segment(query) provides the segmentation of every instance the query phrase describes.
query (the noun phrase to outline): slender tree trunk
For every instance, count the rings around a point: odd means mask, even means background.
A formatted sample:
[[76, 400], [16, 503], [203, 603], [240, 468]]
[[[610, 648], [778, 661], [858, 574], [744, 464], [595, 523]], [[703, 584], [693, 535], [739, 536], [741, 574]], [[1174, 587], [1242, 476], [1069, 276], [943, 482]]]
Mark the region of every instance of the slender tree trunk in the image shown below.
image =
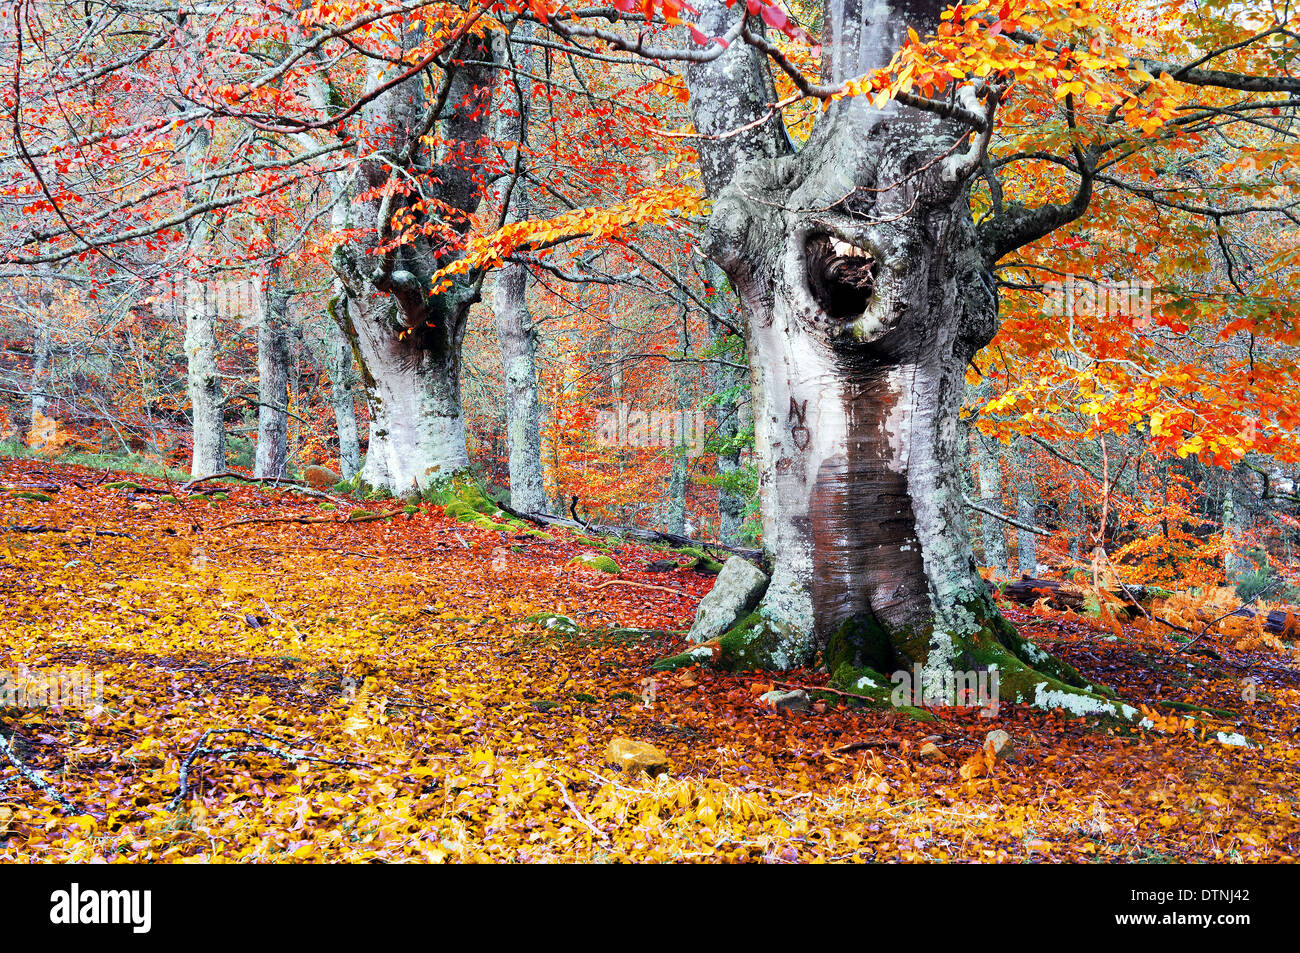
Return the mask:
[[739, 393], [748, 383], [746, 370], [729, 365], [736, 360], [722, 345], [735, 328], [742, 328], [744, 324], [743, 312], [735, 305], [726, 276], [711, 259], [705, 261], [705, 275], [713, 291], [706, 300], [712, 310], [707, 314], [705, 323], [707, 348], [714, 361], [708, 365], [713, 392], [720, 397], [714, 405], [717, 422], [714, 437], [719, 449], [716, 455], [716, 468], [724, 483], [719, 487], [718, 502], [720, 530], [719, 537], [722, 542], [732, 544], [738, 542], [744, 517], [745, 499], [725, 482], [741, 468], [740, 450], [736, 443], [740, 430], [740, 413], [744, 405], [738, 396], [720, 396]]
[[[997, 666], [1005, 700], [1116, 716], [1119, 706], [1086, 687], [1078, 673], [1025, 641], [999, 614], [976, 570], [968, 536], [962, 491], [958, 418], [967, 363], [997, 330], [997, 295], [989, 270], [990, 252], [977, 231], [970, 210], [969, 177], [979, 165], [980, 144], [962, 149], [968, 128], [949, 118], [891, 101], [879, 110], [859, 98], [838, 101], [823, 113], [798, 155], [753, 159], [739, 168], [717, 195], [702, 247], [731, 277], [748, 317], [765, 547], [774, 571], [757, 615], [721, 638], [717, 655], [725, 665], [785, 668], [806, 664], [820, 652], [837, 684], [888, 699], [887, 672], [919, 666], [922, 687], [939, 695], [962, 673]], [[913, 28], [923, 35], [936, 29], [941, 3], [874, 0], [872, 7], [847, 0], [830, 6], [823, 41], [824, 81], [837, 81], [885, 66]], [[728, 75], [728, 56], [687, 71], [697, 129], [706, 134], [756, 121], [745, 109], [748, 85]], [[730, 83], [731, 96], [698, 96], [698, 88]], [[979, 107], [968, 89], [962, 102]]]
[[537, 333], [527, 303], [528, 272], [526, 266], [510, 262], [498, 272], [493, 300], [495, 324], [505, 378], [505, 401], [511, 504], [515, 509], [527, 512], [545, 512], [547, 507], [541, 457], [540, 403], [536, 372]]
[[1224, 565], [1226, 580], [1231, 585], [1240, 580], [1241, 576], [1253, 568], [1251, 560], [1244, 556], [1242, 550], [1242, 539], [1248, 524], [1248, 516], [1240, 501], [1237, 480], [1238, 471], [1235, 467], [1227, 476], [1222, 507]]
[[216, 308], [212, 290], [207, 281], [191, 282], [190, 291], [186, 294], [185, 335], [184, 343], [187, 359], [187, 388], [191, 405], [192, 443], [191, 477], [196, 479], [225, 470], [224, 402], [217, 363]]
[[324, 366], [330, 381], [330, 400], [337, 432], [341, 477], [351, 479], [362, 468], [356, 402], [359, 379], [356, 373], [354, 355], [346, 331], [352, 319], [346, 314], [351, 305], [348, 295], [341, 286], [336, 286], [336, 293], [329, 303], [330, 319], [322, 324], [323, 338], [321, 345]]
[[48, 327], [43, 320], [33, 330], [33, 355], [31, 385], [30, 420], [34, 425], [39, 416], [47, 416], [48, 402], [52, 361], [52, 353], [50, 335]]
[[[998, 512], [1004, 512], [1000, 458], [996, 449], [1001, 445], [977, 433], [975, 437], [978, 468], [980, 501], [986, 508]], [[981, 520], [981, 536], [984, 553], [984, 565], [998, 576], [1004, 576], [1007, 566], [1007, 553], [1005, 524], [995, 518], [984, 516]]]
[[[192, 442], [191, 478], [198, 479], [225, 470], [225, 445], [224, 402], [217, 362], [217, 294], [208, 279], [188, 281], [184, 298], [185, 335], [184, 344], [187, 361], [187, 388], [191, 406]], [[201, 126], [194, 134], [186, 154], [187, 176], [193, 179], [200, 173], [209, 145], [209, 133]], [[207, 245], [211, 228], [205, 215], [189, 221], [188, 247], [192, 261]], [[191, 190], [186, 195], [191, 203], [200, 201], [202, 197]]]
[[269, 273], [264, 305], [260, 310], [257, 329], [258, 391], [258, 431], [254, 463], [254, 475], [260, 478], [287, 478], [288, 394], [288, 367], [289, 351], [287, 314], [289, 294], [282, 285], [279, 270], [274, 268]]
[[[528, 306], [529, 267], [519, 262], [506, 262], [497, 273], [493, 299], [494, 321], [505, 381], [505, 409], [511, 506], [525, 512], [546, 512], [547, 504], [542, 466], [540, 407], [536, 368], [537, 333]], [[498, 62], [512, 62], [515, 72], [505, 84], [496, 132], [498, 140], [522, 144], [528, 140], [531, 109], [529, 82], [516, 82], [515, 75], [525, 76], [532, 71], [532, 48], [526, 42], [532, 35], [532, 25], [520, 20], [509, 37], [498, 33], [494, 38]], [[529, 218], [530, 198], [526, 181], [514, 173], [525, 171], [523, 154], [515, 148], [515, 168], [497, 184], [496, 205], [509, 204], [504, 220], [512, 223]]]
[[[1026, 525], [1037, 525], [1036, 514], [1039, 499], [1032, 471], [1028, 465], [1028, 461], [1022, 456], [1022, 472], [1017, 482], [1017, 518]], [[1033, 578], [1038, 576], [1037, 535], [1017, 528], [1016, 543], [1018, 569], [1020, 576]]]
[[[685, 364], [673, 364], [669, 371], [676, 397], [676, 412], [678, 424], [665, 449], [672, 454], [672, 464], [666, 488], [664, 528], [667, 532], [679, 535], [683, 534], [686, 526], [686, 497], [689, 479], [688, 436], [693, 427], [688, 397], [688, 384], [684, 371]], [[684, 308], [677, 335], [677, 352], [684, 358], [690, 351], [690, 343], [687, 335]]]
[[1083, 533], [1085, 529], [1082, 496], [1076, 483], [1072, 483], [1069, 495], [1070, 526], [1069, 557], [1072, 562], [1078, 562], [1081, 557]]

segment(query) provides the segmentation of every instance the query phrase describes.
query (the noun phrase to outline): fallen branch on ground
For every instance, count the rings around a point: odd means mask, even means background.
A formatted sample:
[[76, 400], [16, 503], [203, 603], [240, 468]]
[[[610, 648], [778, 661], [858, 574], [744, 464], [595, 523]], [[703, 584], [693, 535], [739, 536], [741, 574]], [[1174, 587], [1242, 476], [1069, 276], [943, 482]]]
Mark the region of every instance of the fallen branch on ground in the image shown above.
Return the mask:
[[[988, 582], [989, 589], [1013, 602], [1025, 605], [1031, 605], [1045, 598], [1054, 607], [1078, 611], [1085, 610], [1089, 594], [1086, 590], [1069, 588], [1061, 581], [1036, 578], [1026, 578], [1000, 587], [995, 583]], [[1175, 631], [1197, 638], [1204, 634], [1180, 626], [1145, 611], [1144, 606], [1153, 596], [1146, 586], [1128, 585], [1119, 593], [1102, 590], [1102, 594], [1121, 604], [1134, 615], [1141, 613]], [[1264, 617], [1263, 628], [1272, 635], [1288, 635], [1287, 619], [1288, 611], [1284, 609], [1273, 609]], [[1255, 618], [1257, 613], [1249, 607], [1249, 602], [1216, 619], [1213, 624], [1231, 617]], [[1293, 618], [1300, 616], [1300, 611], [1292, 610]], [[1292, 630], [1289, 634], [1294, 638], [1299, 634]]]
[[92, 812], [79, 809], [69, 801], [37, 772], [22, 761], [14, 750], [10, 739], [0, 732], [0, 753], [4, 754], [5, 758], [18, 772], [22, 777], [56, 803], [64, 813], [71, 815], [88, 814]]
[[598, 585], [586, 587], [589, 591], [599, 590], [612, 585], [617, 585], [630, 586], [667, 592], [675, 595], [686, 596], [689, 594], [676, 589], [650, 584], [640, 583], [627, 580], [610, 580]]
[[540, 513], [529, 513], [512, 509], [507, 505], [497, 504], [501, 510], [516, 518], [528, 521], [540, 526], [558, 526], [596, 535], [630, 539], [645, 542], [666, 544], [679, 548], [692, 548], [711, 553], [726, 553], [741, 556], [759, 565], [763, 563], [763, 552], [758, 549], [736, 547], [713, 541], [702, 541], [684, 535], [664, 532], [638, 527], [604, 525]]
[[210, 529], [216, 530], [257, 523], [290, 523], [313, 524], [329, 524], [346, 525], [395, 518], [398, 513], [368, 513], [357, 517], [347, 513], [342, 519], [329, 516], [296, 516], [246, 517], [226, 523], [220, 524]]
[[54, 527], [38, 524], [36, 525], [16, 525], [0, 528], [3, 532], [42, 534], [40, 533], [54, 533], [87, 532], [96, 536], [117, 537], [135, 539], [133, 535], [124, 532], [105, 530], [94, 530], [84, 527]]
[[189, 794], [190, 771], [198, 757], [204, 754], [214, 754], [223, 758], [247, 754], [261, 754], [279, 758], [293, 764], [301, 762], [312, 762], [344, 767], [364, 767], [365, 763], [339, 759], [330, 759], [303, 753], [299, 754], [268, 745], [252, 744], [234, 748], [207, 748], [207, 743], [210, 738], [217, 735], [241, 734], [264, 739], [292, 748], [302, 747], [272, 734], [252, 729], [233, 728], [229, 729], [210, 729], [205, 732], [196, 746], [182, 762], [180, 770], [178, 792], [169, 803], [168, 810], [177, 810]]
[[845, 744], [832, 749], [829, 753], [835, 755], [849, 753], [856, 751], [877, 748], [898, 748], [904, 743], [900, 740], [890, 739], [872, 739]]
[[350, 500], [323, 492], [301, 482], [288, 480], [283, 478], [253, 477], [231, 472], [224, 472], [192, 480], [180, 486], [178, 491], [189, 493], [193, 487], [210, 481], [227, 480], [236, 480], [249, 483], [267, 485], [273, 489], [281, 488], [332, 501], [350, 503]]

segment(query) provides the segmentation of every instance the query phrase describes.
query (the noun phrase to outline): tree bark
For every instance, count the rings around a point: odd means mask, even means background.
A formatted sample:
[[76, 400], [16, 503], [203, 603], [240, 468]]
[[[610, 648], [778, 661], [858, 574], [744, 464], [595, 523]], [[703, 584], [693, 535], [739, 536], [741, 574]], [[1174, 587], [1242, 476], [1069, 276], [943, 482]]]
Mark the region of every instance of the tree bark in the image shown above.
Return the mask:
[[1225, 576], [1229, 585], [1233, 585], [1254, 567], [1250, 559], [1242, 553], [1242, 540], [1248, 525], [1248, 514], [1242, 505], [1237, 485], [1238, 468], [1234, 468], [1226, 476], [1222, 512], [1224, 562]]
[[355, 370], [354, 354], [346, 332], [350, 319], [346, 315], [351, 303], [346, 291], [340, 286], [329, 304], [329, 320], [322, 324], [323, 338], [321, 345], [324, 365], [330, 381], [330, 402], [335, 422], [339, 451], [340, 473], [344, 480], [351, 479], [361, 468], [359, 428], [356, 410], [356, 399], [359, 380]]
[[[707, 349], [715, 360], [708, 367], [713, 392], [716, 398], [715, 409], [716, 422], [714, 440], [719, 449], [716, 455], [716, 467], [723, 482], [718, 492], [719, 537], [725, 544], [738, 542], [744, 517], [745, 499], [726, 482], [741, 468], [738, 438], [741, 428], [740, 414], [743, 404], [737, 397], [730, 396], [748, 383], [746, 370], [730, 365], [731, 356], [723, 347], [733, 328], [745, 326], [743, 313], [736, 305], [725, 275], [712, 260], [706, 260], [705, 276], [714, 292], [706, 298], [710, 308], [720, 309], [724, 314], [707, 313], [706, 318]], [[730, 328], [723, 319], [730, 319]]]
[[31, 381], [30, 420], [34, 427], [38, 417], [47, 416], [52, 359], [52, 352], [49, 328], [42, 317], [41, 322], [33, 327], [33, 356]]
[[[671, 535], [685, 534], [686, 528], [686, 498], [689, 479], [688, 458], [688, 421], [692, 420], [688, 406], [688, 383], [682, 370], [683, 364], [674, 364], [668, 369], [676, 399], [676, 412], [681, 425], [671, 445], [665, 449], [672, 454], [672, 465], [666, 487], [664, 517], [664, 530]], [[684, 357], [689, 353], [690, 345], [686, 330], [686, 314], [684, 308], [677, 334], [677, 351]]]
[[498, 273], [493, 302], [496, 331], [504, 370], [509, 479], [512, 506], [531, 512], [544, 512], [547, 505], [541, 459], [540, 401], [536, 373], [536, 349], [537, 333], [529, 312], [526, 295], [528, 275], [526, 266], [510, 262]]
[[[486, 137], [493, 74], [492, 53], [484, 36], [468, 35], [451, 52], [448, 69], [436, 90], [427, 87], [423, 76], [416, 76], [377, 95], [362, 111], [362, 151], [348, 193], [347, 226], [360, 237], [335, 249], [332, 266], [353, 299], [351, 330], [361, 367], [371, 418], [368, 449], [361, 477], [366, 484], [403, 496], [423, 491], [469, 468], [460, 391], [461, 351], [469, 308], [480, 297], [480, 273], [454, 275], [445, 289], [434, 288], [434, 274], [461, 255], [461, 240], [481, 199], [480, 170], [487, 157]], [[390, 65], [377, 61], [367, 79], [368, 89], [378, 89], [388, 77]], [[421, 39], [418, 27], [402, 37], [403, 46], [414, 46]], [[436, 130], [439, 144], [436, 154], [428, 146], [429, 130]], [[409, 185], [412, 178], [420, 180], [419, 191]]]
[[[195, 479], [225, 471], [224, 402], [217, 362], [217, 296], [209, 280], [192, 278], [187, 282], [183, 300], [185, 327], [184, 345], [187, 361], [187, 388], [191, 406], [192, 442], [191, 477]], [[200, 124], [186, 150], [187, 177], [193, 180], [200, 173], [210, 142], [210, 133]], [[191, 275], [197, 274], [196, 257], [201, 254], [209, 241], [210, 225], [205, 215], [188, 221], [187, 247], [191, 257]], [[187, 191], [187, 201], [194, 203], [203, 199], [194, 189]]]
[[[530, 512], [545, 512], [547, 504], [541, 458], [540, 404], [536, 370], [537, 331], [527, 305], [528, 267], [520, 262], [508, 262], [498, 271], [493, 298], [494, 320], [505, 381], [505, 405], [511, 502], [515, 508]], [[502, 108], [497, 134], [500, 140], [524, 144], [529, 134], [530, 98], [528, 91], [512, 77], [504, 96], [514, 98], [514, 108]], [[519, 75], [532, 72], [531, 47], [514, 40], [526, 40], [531, 34], [531, 24], [518, 22], [510, 39], [501, 34], [496, 37], [498, 60], [505, 61], [509, 57]], [[510, 222], [526, 220], [531, 208], [526, 182], [511, 175], [498, 186], [497, 202], [510, 204], [504, 219]], [[516, 165], [522, 172], [522, 155], [515, 155]]]
[[272, 267], [268, 275], [265, 300], [258, 317], [257, 336], [258, 388], [258, 431], [254, 462], [254, 476], [261, 478], [287, 478], [288, 407], [289, 403], [288, 376], [289, 345], [287, 312], [289, 299], [288, 291], [281, 285], [281, 276], [278, 268]]
[[224, 419], [224, 403], [217, 364], [216, 309], [207, 281], [191, 282], [191, 290], [186, 294], [185, 321], [185, 348], [187, 359], [187, 388], [191, 405], [192, 439], [191, 479], [206, 476], [225, 470], [224, 455], [225, 436]]
[[[958, 418], [967, 364], [997, 328], [997, 293], [969, 207], [969, 177], [979, 165], [979, 144], [962, 148], [967, 129], [954, 120], [892, 101], [879, 110], [859, 97], [832, 103], [797, 156], [751, 157], [718, 192], [702, 248], [728, 273], [748, 315], [765, 550], [773, 566], [772, 580], [756, 615], [720, 640], [718, 658], [735, 667], [787, 668], [808, 664], [820, 653], [837, 683], [888, 696], [882, 673], [919, 666], [923, 688], [939, 695], [960, 671], [999, 668], [1004, 699], [1113, 716], [1121, 708], [1088, 687], [1077, 672], [1023, 640], [998, 612], [975, 568], [963, 503]], [[923, 35], [934, 31], [942, 3], [846, 0], [828, 8], [829, 71], [854, 76], [885, 66], [913, 28]], [[744, 88], [716, 65], [687, 71], [698, 129], [743, 123]], [[695, 96], [698, 85], [731, 83], [733, 96]]]
[[[1016, 456], [1018, 473], [1016, 481], [1016, 515], [1020, 522], [1029, 525], [1037, 525], [1036, 514], [1039, 499], [1031, 461], [1022, 446]], [[1022, 577], [1038, 577], [1037, 539], [1035, 534], [1018, 529], [1016, 533], [1016, 547], [1018, 574]]]
[[[975, 437], [978, 468], [980, 501], [987, 509], [1003, 513], [1002, 476], [999, 456], [995, 449], [1000, 445], [977, 433]], [[981, 537], [984, 554], [984, 565], [995, 574], [1002, 575], [1008, 567], [1005, 524], [996, 519], [985, 516], [981, 518]]]

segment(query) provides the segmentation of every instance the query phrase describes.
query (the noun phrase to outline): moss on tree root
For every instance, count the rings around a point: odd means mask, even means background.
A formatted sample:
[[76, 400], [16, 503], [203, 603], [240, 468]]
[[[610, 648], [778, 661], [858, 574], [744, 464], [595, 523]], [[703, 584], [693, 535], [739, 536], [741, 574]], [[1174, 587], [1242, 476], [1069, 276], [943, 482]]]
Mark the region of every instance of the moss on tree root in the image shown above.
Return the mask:
[[[1070, 665], [1044, 651], [1019, 634], [988, 600], [977, 600], [963, 607], [977, 628], [967, 635], [950, 634], [955, 652], [945, 669], [926, 671], [935, 632], [910, 627], [891, 631], [869, 615], [845, 621], [829, 638], [821, 653], [835, 690], [860, 698], [863, 704], [899, 709], [931, 721], [933, 717], [922, 709], [896, 703], [894, 679], [882, 673], [919, 664], [923, 679], [943, 679], [949, 670], [998, 673], [998, 700], [1049, 709], [1058, 709], [1104, 721], [1129, 724], [1141, 718], [1136, 709], [1122, 703], [1112, 689], [1092, 685]], [[653, 666], [658, 672], [703, 663], [729, 671], [784, 669], [792, 666], [788, 648], [798, 641], [759, 607], [713, 642], [658, 661]]]
[[652, 666], [655, 670], [666, 671], [685, 666], [707, 662], [718, 668], [731, 671], [745, 671], [775, 669], [788, 667], [781, 655], [783, 642], [789, 637], [777, 628], [759, 609], [746, 616], [714, 641], [675, 656], [660, 660]]

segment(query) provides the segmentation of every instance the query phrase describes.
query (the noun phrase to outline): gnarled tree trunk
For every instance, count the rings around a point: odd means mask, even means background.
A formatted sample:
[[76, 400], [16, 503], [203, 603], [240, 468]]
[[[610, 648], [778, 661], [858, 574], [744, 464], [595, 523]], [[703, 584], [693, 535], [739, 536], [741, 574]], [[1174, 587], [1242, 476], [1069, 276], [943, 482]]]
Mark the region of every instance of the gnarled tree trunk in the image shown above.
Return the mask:
[[[420, 492], [468, 468], [460, 388], [461, 351], [469, 308], [480, 297], [480, 274], [454, 275], [445, 289], [434, 288], [434, 274], [461, 255], [459, 243], [482, 196], [475, 169], [482, 164], [493, 72], [491, 52], [483, 36], [469, 35], [457, 43], [439, 88], [429, 88], [421, 74], [380, 93], [363, 110], [361, 142], [365, 145], [348, 195], [347, 226], [361, 237], [334, 250], [333, 266], [353, 301], [350, 321], [370, 410], [369, 445], [361, 476], [365, 483], [400, 496]], [[391, 68], [381, 61], [373, 67], [368, 88], [380, 89]], [[427, 134], [436, 130], [441, 147], [431, 153]], [[419, 41], [418, 29], [403, 35], [404, 46]]]
[[[967, 363], [995, 335], [998, 308], [990, 255], [975, 227], [969, 205], [969, 176], [979, 165], [980, 143], [961, 142], [968, 129], [953, 119], [892, 101], [879, 111], [860, 98], [838, 101], [821, 116], [808, 141], [796, 155], [758, 147], [727, 181], [705, 178], [717, 198], [702, 249], [727, 272], [747, 311], [765, 549], [774, 571], [758, 613], [721, 639], [720, 658], [734, 666], [787, 668], [807, 664], [821, 653], [839, 685], [884, 699], [890, 694], [883, 673], [919, 667], [922, 690], [938, 698], [957, 673], [998, 668], [1004, 699], [1114, 715], [1119, 707], [1086, 686], [1081, 676], [1022, 639], [998, 612], [975, 568], [963, 504], [958, 417]], [[823, 44], [824, 82], [836, 82], [883, 67], [906, 40], [908, 27], [933, 33], [942, 3], [877, 0], [869, 4], [847, 0], [828, 9]], [[749, 91], [764, 84], [737, 76], [744, 49], [688, 71], [698, 131], [711, 134], [761, 119], [766, 104]], [[727, 166], [702, 154], [704, 170]], [[724, 21], [742, 13], [709, 9]], [[980, 106], [968, 89], [962, 100], [972, 109]]]

